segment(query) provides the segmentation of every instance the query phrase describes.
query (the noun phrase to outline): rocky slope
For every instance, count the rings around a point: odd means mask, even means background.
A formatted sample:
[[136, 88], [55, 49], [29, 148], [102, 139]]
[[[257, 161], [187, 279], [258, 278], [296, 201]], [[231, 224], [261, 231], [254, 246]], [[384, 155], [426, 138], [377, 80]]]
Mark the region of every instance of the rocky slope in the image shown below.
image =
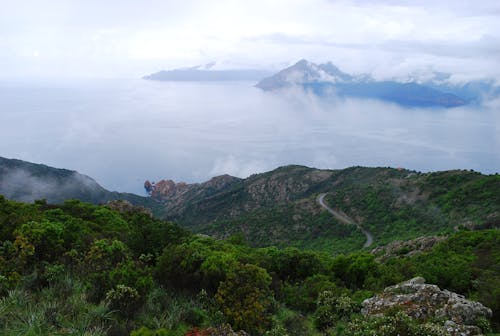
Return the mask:
[[179, 185], [182, 192], [172, 192], [176, 195], [169, 197], [164, 194], [155, 197], [164, 203], [166, 217], [178, 220], [183, 225], [195, 227], [211, 222], [235, 218], [255, 211], [266, 210], [277, 207], [291, 205], [298, 201], [306, 201], [304, 207], [312, 207], [312, 211], [317, 213], [321, 211], [314, 203], [310, 204], [306, 198], [328, 187], [328, 182], [335, 173], [334, 171], [318, 170], [300, 166], [289, 166], [280, 168], [268, 173], [253, 175], [246, 179], [239, 179], [227, 175], [216, 177], [205, 183], [186, 186]]
[[[227, 237], [233, 234], [242, 234], [251, 244], [260, 246], [273, 245], [287, 246], [292, 245], [337, 251], [348, 246], [352, 248], [362, 248], [364, 236], [355, 228], [339, 223], [316, 203], [316, 196], [321, 193], [327, 193], [325, 200], [329, 206], [343, 212], [374, 234], [376, 245], [386, 244], [396, 240], [407, 240], [438, 233], [450, 232], [459, 226], [472, 227], [499, 227], [500, 220], [500, 176], [481, 174], [469, 171], [453, 171], [423, 174], [402, 169], [354, 167], [342, 170], [321, 170], [298, 166], [286, 166], [267, 173], [253, 175], [246, 179], [223, 176], [201, 184], [188, 185], [165, 182], [167, 187], [152, 191], [152, 196], [164, 204], [164, 217], [175, 221], [198, 232], [219, 237]], [[416, 247], [428, 244], [421, 241], [415, 243]]]
[[423, 237], [420, 237], [406, 241], [397, 240], [385, 245], [377, 247], [370, 252], [376, 256], [378, 261], [384, 261], [391, 258], [396, 257], [407, 257], [422, 253], [431, 251], [434, 246], [438, 243], [446, 239], [446, 236], [427, 236]]
[[405, 282], [386, 288], [383, 293], [367, 299], [363, 303], [362, 315], [373, 316], [382, 315], [387, 312], [395, 309], [399, 309], [409, 316], [420, 321], [425, 321], [433, 319], [442, 320], [444, 328], [449, 335], [458, 336], [479, 335], [483, 332], [477, 325], [480, 318], [490, 318], [492, 315], [492, 311], [480, 303], [467, 300], [464, 296], [445, 290], [441, 290], [438, 286], [425, 283], [425, 279], [418, 277]]

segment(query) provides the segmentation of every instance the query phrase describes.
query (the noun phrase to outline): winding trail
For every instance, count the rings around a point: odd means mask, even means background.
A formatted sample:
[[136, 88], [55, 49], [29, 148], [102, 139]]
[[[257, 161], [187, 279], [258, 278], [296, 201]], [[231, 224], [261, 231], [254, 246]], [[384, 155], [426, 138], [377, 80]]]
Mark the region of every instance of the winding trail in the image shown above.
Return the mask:
[[325, 209], [331, 214], [339, 221], [345, 224], [350, 225], [355, 225], [366, 237], [366, 241], [363, 247], [368, 247], [372, 245], [373, 241], [373, 235], [368, 231], [362, 227], [346, 215], [337, 211], [334, 210], [327, 205], [325, 204], [324, 199], [326, 195], [326, 193], [321, 193], [323, 194], [318, 195], [317, 200], [318, 204]]

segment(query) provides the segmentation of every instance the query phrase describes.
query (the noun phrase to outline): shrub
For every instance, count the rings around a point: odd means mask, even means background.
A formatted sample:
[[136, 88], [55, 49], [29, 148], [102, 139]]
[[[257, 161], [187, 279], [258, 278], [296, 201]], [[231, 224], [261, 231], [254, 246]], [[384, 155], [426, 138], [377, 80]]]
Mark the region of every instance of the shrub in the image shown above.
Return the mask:
[[345, 329], [343, 331], [343, 336], [363, 336], [367, 335], [374, 336], [446, 336], [448, 334], [444, 327], [431, 323], [421, 324], [404, 313], [400, 311], [396, 311], [382, 317], [366, 317], [362, 319], [357, 319], [347, 324]]
[[356, 311], [356, 305], [352, 299], [345, 295], [337, 296], [331, 291], [323, 291], [318, 297], [316, 314], [316, 324], [319, 330], [325, 330], [335, 325], [339, 320], [346, 320]]
[[138, 305], [140, 298], [138, 291], [136, 289], [123, 285], [118, 285], [113, 289], [106, 293], [106, 300], [109, 306], [112, 310], [116, 310], [120, 312], [120, 314], [127, 318], [132, 317], [137, 310], [139, 305]]
[[224, 314], [228, 320], [235, 329], [241, 329], [256, 334], [262, 334], [266, 328], [270, 326], [271, 321], [269, 315], [272, 302], [272, 293], [269, 288], [271, 282], [271, 278], [263, 268], [250, 264], [245, 264], [238, 267], [233, 274], [229, 275], [226, 281], [221, 283], [215, 296], [216, 300], [221, 307]]

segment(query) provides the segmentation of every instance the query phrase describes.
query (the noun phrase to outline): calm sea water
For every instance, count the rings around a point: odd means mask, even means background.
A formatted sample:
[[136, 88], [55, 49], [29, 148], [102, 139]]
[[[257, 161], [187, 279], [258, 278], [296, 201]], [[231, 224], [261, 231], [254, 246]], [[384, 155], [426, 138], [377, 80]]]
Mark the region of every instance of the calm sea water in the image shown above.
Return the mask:
[[376, 101], [356, 100], [322, 100], [298, 90], [278, 94], [261, 92], [252, 82], [200, 83], [157, 82], [141, 80], [107, 80], [39, 81], [0, 81], [0, 155], [79, 171], [94, 178], [103, 186], [112, 190], [141, 193], [144, 179], [157, 180], [165, 178], [189, 182], [202, 182], [213, 176], [225, 173], [242, 177], [288, 164], [299, 164], [321, 168], [343, 168], [354, 165], [403, 167], [423, 171], [455, 169], [472, 169], [486, 173], [500, 172], [500, 101], [490, 102], [484, 107], [464, 107], [452, 109], [409, 109]]

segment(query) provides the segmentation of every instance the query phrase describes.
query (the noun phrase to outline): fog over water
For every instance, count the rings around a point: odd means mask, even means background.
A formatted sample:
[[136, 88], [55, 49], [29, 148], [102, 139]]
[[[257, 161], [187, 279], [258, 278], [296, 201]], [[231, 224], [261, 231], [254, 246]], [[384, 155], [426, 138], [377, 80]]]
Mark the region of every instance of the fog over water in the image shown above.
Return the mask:
[[449, 109], [411, 109], [371, 100], [322, 100], [298, 89], [279, 93], [267, 93], [253, 87], [254, 82], [185, 83], [138, 80], [88, 80], [47, 82], [39, 81], [4, 81], [0, 83], [0, 156], [25, 160], [78, 171], [94, 178], [103, 186], [112, 190], [142, 193], [144, 179], [157, 180], [165, 178], [189, 182], [202, 182], [213, 176], [226, 173], [241, 177], [289, 164], [300, 164], [313, 167], [338, 169], [355, 165], [403, 167], [423, 171], [454, 169], [472, 169], [486, 173], [500, 172], [500, 101], [487, 102], [483, 107], [472, 106]]

